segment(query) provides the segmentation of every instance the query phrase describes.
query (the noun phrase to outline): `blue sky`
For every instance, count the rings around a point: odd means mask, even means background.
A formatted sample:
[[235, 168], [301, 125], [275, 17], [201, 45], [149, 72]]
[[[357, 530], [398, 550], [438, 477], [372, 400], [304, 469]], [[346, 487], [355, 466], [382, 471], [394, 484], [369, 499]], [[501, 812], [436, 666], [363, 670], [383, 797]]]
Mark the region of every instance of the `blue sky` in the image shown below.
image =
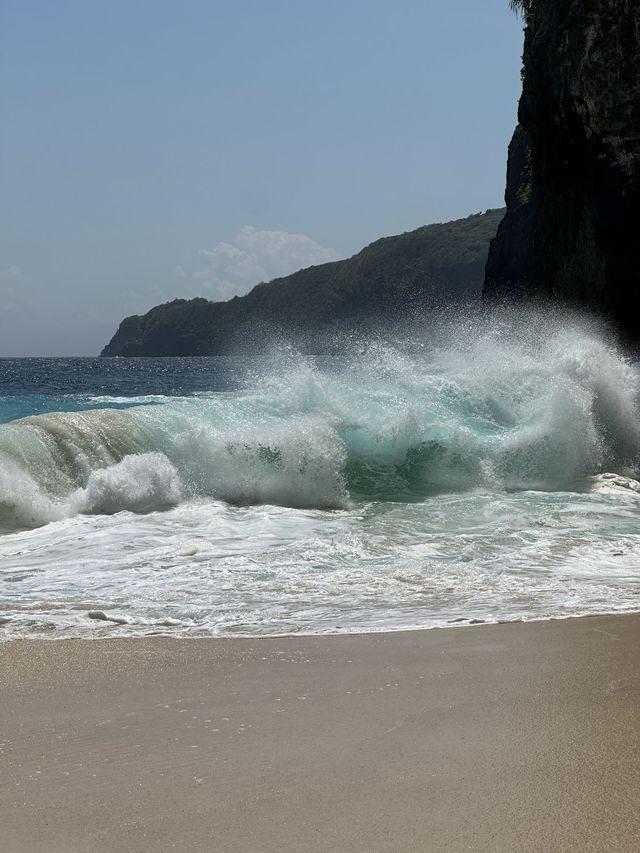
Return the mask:
[[246, 291], [260, 280], [328, 259], [347, 256], [376, 238], [502, 205], [507, 144], [515, 123], [523, 27], [504, 0], [396, 0], [395, 4], [373, 0], [269, 0], [170, 0], [2, 0], [0, 14], [0, 355], [95, 354], [106, 342], [122, 318], [178, 295], [223, 298]]

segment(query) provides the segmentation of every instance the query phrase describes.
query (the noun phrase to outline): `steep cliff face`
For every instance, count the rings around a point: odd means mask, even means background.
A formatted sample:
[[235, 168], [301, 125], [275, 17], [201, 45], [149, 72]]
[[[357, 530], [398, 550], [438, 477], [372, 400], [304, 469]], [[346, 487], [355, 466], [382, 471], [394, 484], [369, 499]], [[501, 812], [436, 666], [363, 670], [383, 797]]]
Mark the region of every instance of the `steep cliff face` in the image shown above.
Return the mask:
[[635, 308], [640, 272], [640, 0], [531, 0], [528, 11], [523, 62], [523, 92], [519, 106], [519, 124], [510, 147], [506, 198], [508, 211], [489, 252], [483, 296], [488, 299], [516, 296], [555, 297], [607, 313], [633, 337], [640, 337], [640, 316]]

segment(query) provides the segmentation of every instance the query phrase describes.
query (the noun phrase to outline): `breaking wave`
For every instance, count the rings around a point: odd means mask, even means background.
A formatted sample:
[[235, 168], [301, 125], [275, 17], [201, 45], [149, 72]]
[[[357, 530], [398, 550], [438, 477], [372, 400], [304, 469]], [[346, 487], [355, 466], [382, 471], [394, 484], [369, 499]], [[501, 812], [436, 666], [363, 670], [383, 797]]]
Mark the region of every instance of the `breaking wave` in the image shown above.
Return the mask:
[[203, 397], [171, 399], [157, 405], [35, 415], [0, 426], [0, 531], [29, 528], [81, 513], [149, 512], [203, 497], [239, 504], [270, 503], [293, 507], [341, 508], [353, 501], [418, 501], [430, 495], [471, 490], [552, 490], [588, 488], [589, 480], [606, 472], [635, 478], [640, 454], [639, 369], [599, 329], [577, 322], [551, 322], [540, 315], [512, 321], [453, 323], [399, 346], [379, 342], [357, 343], [355, 354], [318, 363], [292, 353], [272, 357], [261, 372], [248, 376], [242, 390]]

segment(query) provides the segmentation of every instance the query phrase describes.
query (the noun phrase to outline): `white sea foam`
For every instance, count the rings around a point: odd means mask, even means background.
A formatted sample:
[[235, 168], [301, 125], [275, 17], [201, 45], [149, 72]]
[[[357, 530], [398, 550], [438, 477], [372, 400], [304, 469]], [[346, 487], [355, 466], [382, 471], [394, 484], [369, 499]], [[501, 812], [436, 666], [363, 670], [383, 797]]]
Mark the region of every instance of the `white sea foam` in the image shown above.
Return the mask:
[[[378, 340], [359, 342], [350, 356], [317, 364], [292, 352], [266, 358], [260, 371], [246, 377], [242, 390], [120, 409], [39, 415], [0, 426], [0, 573], [0, 612], [4, 635], [95, 635], [100, 632], [269, 633], [356, 630], [447, 624], [456, 619], [530, 618], [637, 609], [640, 487], [636, 478], [640, 456], [637, 368], [597, 328], [531, 316], [525, 320], [443, 325], [400, 346]], [[86, 617], [89, 610], [127, 620], [125, 625]]]
[[89, 476], [87, 486], [79, 489], [70, 496], [66, 504], [73, 514], [82, 512], [110, 514], [124, 510], [141, 513], [178, 504], [182, 497], [182, 489], [179, 476], [175, 468], [163, 454], [156, 452], [128, 455], [121, 461], [109, 467], [92, 471]]
[[[640, 453], [637, 369], [604, 339], [588, 329], [543, 327], [535, 324], [477, 329], [454, 328], [419, 355], [376, 343], [340, 369], [323, 372], [304, 360], [269, 366], [248, 391], [121, 410], [106, 409], [35, 416], [0, 427], [0, 469], [2, 473], [2, 526], [25, 515], [19, 508], [27, 494], [31, 523], [75, 512], [112, 512], [139, 507], [140, 512], [173, 504], [182, 497], [206, 496], [238, 503], [275, 503], [288, 506], [344, 507], [350, 498], [403, 499], [475, 488], [511, 489], [556, 488], [605, 471], [635, 475]], [[125, 461], [139, 455], [153, 466], [159, 459], [170, 476], [141, 487], [143, 461]], [[104, 501], [92, 497], [97, 491], [109, 494]], [[119, 465], [110, 476], [98, 472]]]

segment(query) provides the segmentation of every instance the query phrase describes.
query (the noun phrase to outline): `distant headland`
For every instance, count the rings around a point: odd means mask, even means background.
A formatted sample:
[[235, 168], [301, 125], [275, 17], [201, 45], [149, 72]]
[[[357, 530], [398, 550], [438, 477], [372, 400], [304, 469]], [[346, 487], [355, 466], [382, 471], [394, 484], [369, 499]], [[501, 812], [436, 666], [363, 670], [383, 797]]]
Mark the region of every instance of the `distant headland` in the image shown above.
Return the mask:
[[127, 317], [100, 355], [107, 357], [219, 355], [237, 347], [239, 336], [256, 338], [275, 329], [291, 335], [319, 332], [321, 338], [328, 330], [384, 320], [398, 319], [428, 310], [430, 306], [455, 305], [480, 302], [489, 245], [504, 214], [503, 208], [446, 223], [429, 225], [400, 235], [377, 240], [349, 259], [313, 266], [257, 286], [248, 294], [223, 302], [212, 302], [202, 298], [176, 300], [153, 308], [144, 315]]

